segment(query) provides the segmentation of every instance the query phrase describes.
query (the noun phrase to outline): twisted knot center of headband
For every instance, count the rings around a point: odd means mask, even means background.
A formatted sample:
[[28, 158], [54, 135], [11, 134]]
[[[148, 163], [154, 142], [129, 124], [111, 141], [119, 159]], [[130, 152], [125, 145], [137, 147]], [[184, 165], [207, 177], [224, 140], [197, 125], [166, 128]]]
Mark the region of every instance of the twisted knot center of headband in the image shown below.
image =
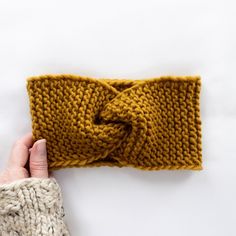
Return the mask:
[[34, 139], [47, 138], [49, 168], [53, 169], [65, 167], [82, 166], [99, 166], [103, 165], [116, 166], [130, 166], [145, 169], [201, 169], [201, 138], [199, 101], [200, 77], [164, 77], [146, 80], [139, 80], [97, 79], [67, 75], [33, 77], [28, 80], [27, 87], [30, 100], [30, 110], [32, 117], [32, 124]]

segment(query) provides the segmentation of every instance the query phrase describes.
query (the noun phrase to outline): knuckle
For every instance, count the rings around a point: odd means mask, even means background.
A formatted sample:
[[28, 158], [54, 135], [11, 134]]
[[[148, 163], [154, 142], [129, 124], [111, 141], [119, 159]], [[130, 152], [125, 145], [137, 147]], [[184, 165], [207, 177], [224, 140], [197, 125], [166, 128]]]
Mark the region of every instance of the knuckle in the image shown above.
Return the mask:
[[48, 165], [47, 166], [47, 162], [43, 161], [32, 161], [31, 164], [31, 169], [38, 171], [47, 169]]
[[19, 140], [16, 140], [13, 144], [13, 146], [14, 148], [19, 146], [21, 143]]
[[27, 178], [29, 175], [28, 171], [24, 168], [22, 170], [22, 176], [25, 178]]
[[13, 143], [13, 147], [12, 145], [13, 149], [22, 148], [26, 148], [26, 147], [22, 141], [21, 140], [17, 140]]

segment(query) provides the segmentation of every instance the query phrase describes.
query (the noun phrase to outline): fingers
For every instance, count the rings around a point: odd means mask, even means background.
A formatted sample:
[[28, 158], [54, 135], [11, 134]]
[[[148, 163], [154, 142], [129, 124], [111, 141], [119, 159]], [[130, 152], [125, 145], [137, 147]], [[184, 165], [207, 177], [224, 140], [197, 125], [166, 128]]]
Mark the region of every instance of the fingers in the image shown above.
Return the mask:
[[[31, 176], [31, 177], [48, 178], [49, 175], [48, 170], [47, 156], [46, 145], [46, 139], [42, 139], [37, 141], [33, 144], [33, 138], [32, 133], [28, 133], [16, 141], [11, 151], [10, 157], [7, 164], [7, 167], [12, 168], [25, 168], [25, 167], [28, 162]], [[29, 152], [30, 154], [30, 159], [29, 156]]]
[[30, 169], [31, 177], [46, 178], [48, 178], [49, 174], [48, 173], [47, 152], [46, 147], [46, 139], [41, 139], [37, 141], [36, 141], [33, 146], [30, 152], [29, 169]]
[[19, 139], [15, 142], [11, 151], [10, 157], [7, 164], [8, 167], [24, 167], [27, 162], [29, 155], [29, 149], [33, 144], [33, 142], [32, 133], [30, 132], [28, 133]]

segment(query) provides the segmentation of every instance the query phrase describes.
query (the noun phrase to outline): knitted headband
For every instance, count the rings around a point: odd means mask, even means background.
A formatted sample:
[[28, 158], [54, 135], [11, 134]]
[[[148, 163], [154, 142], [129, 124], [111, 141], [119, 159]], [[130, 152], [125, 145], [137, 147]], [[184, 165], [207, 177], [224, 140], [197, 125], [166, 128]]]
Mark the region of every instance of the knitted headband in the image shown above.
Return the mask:
[[187, 169], [198, 170], [202, 169], [201, 136], [200, 103], [200, 94], [201, 80], [199, 76], [165, 76], [158, 78], [140, 80], [98, 79], [66, 74], [62, 75], [44, 75], [27, 78], [27, 89], [29, 97], [30, 109], [32, 120], [32, 131], [34, 141], [43, 138], [47, 139], [47, 149], [49, 170], [70, 167], [104, 166], [116, 166], [120, 167], [127, 166], [147, 170], [174, 169]]

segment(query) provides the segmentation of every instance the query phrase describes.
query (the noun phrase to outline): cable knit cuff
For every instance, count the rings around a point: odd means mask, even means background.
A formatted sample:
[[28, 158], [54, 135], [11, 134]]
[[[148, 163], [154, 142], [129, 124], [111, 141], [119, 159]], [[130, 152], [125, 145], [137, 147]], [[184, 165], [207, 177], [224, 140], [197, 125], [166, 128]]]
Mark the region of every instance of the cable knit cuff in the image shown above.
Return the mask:
[[17, 235], [32, 236], [46, 235], [67, 236], [69, 233], [63, 218], [65, 214], [64, 213], [62, 196], [60, 187], [55, 178], [35, 178], [31, 178], [21, 179], [8, 184], [4, 184], [0, 185], [0, 236], [8, 235], [9, 236]]

